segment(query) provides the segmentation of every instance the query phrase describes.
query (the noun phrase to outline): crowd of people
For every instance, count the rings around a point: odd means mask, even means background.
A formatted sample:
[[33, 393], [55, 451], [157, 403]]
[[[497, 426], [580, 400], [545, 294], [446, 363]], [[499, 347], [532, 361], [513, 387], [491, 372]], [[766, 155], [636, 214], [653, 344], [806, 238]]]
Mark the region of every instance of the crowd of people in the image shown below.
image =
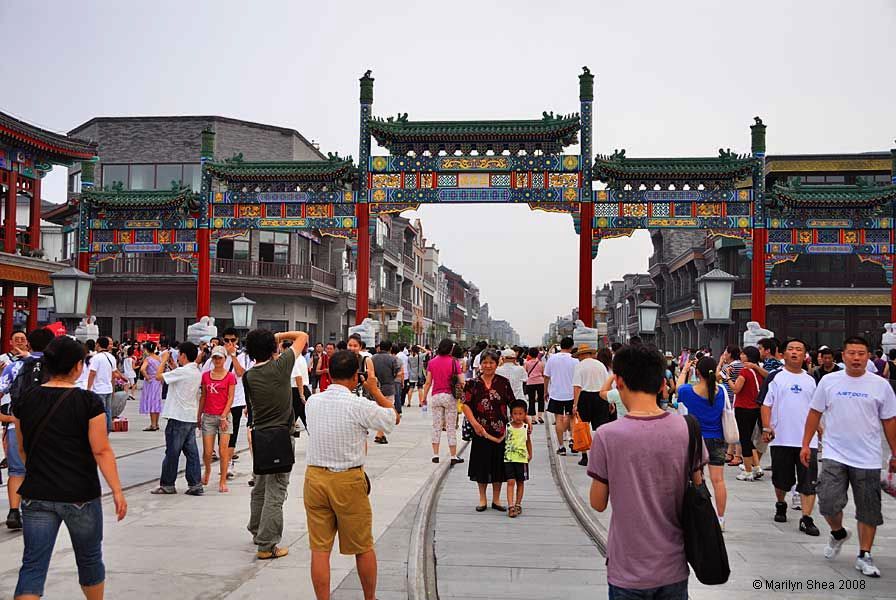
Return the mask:
[[[594, 481], [589, 498], [596, 511], [613, 504], [608, 544], [610, 586], [620, 591], [650, 587], [686, 598], [687, 570], [681, 542], [680, 503], [688, 477], [702, 484], [705, 465], [720, 527], [724, 531], [727, 498], [725, 466], [739, 467], [738, 482], [756, 482], [764, 477], [763, 455], [770, 454], [775, 503], [773, 521], [787, 523], [787, 493], [801, 514], [798, 531], [813, 537], [821, 534], [813, 519], [815, 499], [831, 530], [824, 557], [835, 559], [851, 533], [842, 524], [848, 486], [853, 487], [859, 542], [855, 568], [870, 577], [881, 575], [871, 556], [876, 527], [881, 524], [881, 432], [896, 456], [896, 357], [873, 352], [862, 338], [850, 337], [838, 352], [824, 346], [813, 351], [801, 340], [762, 339], [756, 347], [728, 346], [717, 358], [707, 349], [685, 349], [676, 357], [637, 340], [599, 348], [565, 338], [554, 348], [500, 348], [481, 342], [468, 350], [445, 338], [435, 348], [382, 341], [370, 350], [357, 333], [341, 342], [311, 345], [305, 332], [250, 331], [243, 341], [235, 328], [200, 343], [117, 343], [104, 336], [87, 345], [40, 330], [12, 333], [11, 351], [0, 358], [4, 452], [9, 476], [9, 529], [24, 529], [24, 550], [16, 597], [40, 597], [59, 526], [65, 523], [75, 543], [80, 582], [87, 598], [103, 597], [102, 514], [97, 466], [111, 489], [118, 519], [128, 512], [109, 439], [116, 410], [113, 395], [116, 389], [138, 396], [140, 413], [148, 416], [147, 432], [159, 431], [164, 417], [165, 454], [155, 495], [176, 495], [180, 454], [186, 457], [186, 495], [203, 496], [218, 460], [218, 493], [228, 493], [242, 422], [249, 440], [252, 470], [248, 525], [260, 561], [288, 555], [282, 543], [284, 503], [295, 458], [295, 438], [307, 434], [304, 504], [312, 559], [311, 577], [318, 598], [328, 598], [330, 554], [338, 532], [341, 553], [354, 555], [365, 597], [374, 597], [377, 567], [372, 534], [369, 479], [364, 472], [369, 430], [375, 443], [387, 445], [405, 407], [414, 406], [429, 413], [432, 424], [432, 462], [465, 463], [458, 453], [458, 433], [471, 444], [466, 473], [479, 491], [475, 511], [497, 510], [514, 519], [522, 514], [535, 426], [553, 424], [558, 456], [576, 455]], [[699, 425], [704, 444], [702, 459], [687, 465], [688, 426], [675, 413], [690, 415]], [[594, 434], [589, 452], [579, 452], [571, 435], [578, 422], [588, 423]], [[660, 566], [633, 559], [649, 551], [665, 556]], [[441, 455], [443, 431], [449, 456]]]

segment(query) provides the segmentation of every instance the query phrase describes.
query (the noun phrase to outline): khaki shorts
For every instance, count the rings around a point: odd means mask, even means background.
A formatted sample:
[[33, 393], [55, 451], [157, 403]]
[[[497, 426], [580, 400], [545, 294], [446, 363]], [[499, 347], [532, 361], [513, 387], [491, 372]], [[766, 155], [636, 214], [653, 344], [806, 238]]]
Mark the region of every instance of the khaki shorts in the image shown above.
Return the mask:
[[308, 466], [305, 473], [303, 495], [311, 550], [328, 552], [332, 550], [335, 537], [338, 531], [340, 553], [346, 555], [355, 555], [362, 554], [374, 548], [374, 540], [372, 534], [372, 513], [368, 496], [369, 489], [366, 477], [362, 468], [355, 468], [340, 472], [334, 472], [322, 467]]

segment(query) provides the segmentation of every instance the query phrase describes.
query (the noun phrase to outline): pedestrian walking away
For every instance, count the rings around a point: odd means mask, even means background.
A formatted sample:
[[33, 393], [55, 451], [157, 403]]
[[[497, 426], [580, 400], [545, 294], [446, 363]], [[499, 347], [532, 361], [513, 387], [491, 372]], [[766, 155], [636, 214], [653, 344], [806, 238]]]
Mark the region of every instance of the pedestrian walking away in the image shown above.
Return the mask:
[[97, 339], [96, 343], [97, 351], [93, 358], [90, 362], [87, 389], [95, 392], [100, 398], [104, 405], [106, 414], [108, 432], [112, 432], [112, 397], [114, 390], [114, 381], [123, 381], [127, 379], [118, 371], [116, 359], [110, 352], [111, 342], [110, 338], [103, 336]]
[[528, 415], [532, 417], [532, 422], [542, 424], [544, 423], [543, 415], [545, 407], [544, 364], [538, 348], [533, 347], [528, 350], [523, 366], [527, 373], [526, 386], [526, 391], [528, 402]]
[[99, 469], [111, 490], [118, 522], [126, 517], [127, 507], [117, 469], [115, 455], [109, 443], [104, 405], [96, 393], [79, 389], [75, 384], [84, 369], [85, 347], [73, 339], [64, 336], [53, 339], [47, 346], [42, 358], [43, 369], [49, 378], [45, 384], [30, 387], [22, 397], [13, 400], [11, 411], [16, 421], [16, 432], [27, 467], [27, 474], [21, 487], [24, 549], [15, 592], [16, 599], [35, 600], [42, 596], [59, 528], [64, 523], [68, 532], [77, 565], [79, 583], [86, 598], [96, 600], [103, 598], [106, 575], [102, 555], [103, 521]]
[[859, 541], [859, 550], [854, 565], [855, 569], [870, 577], [880, 577], [881, 573], [871, 554], [877, 528], [883, 524], [880, 481], [881, 471], [880, 441], [882, 430], [891, 451], [886, 464], [890, 473], [896, 472], [896, 397], [887, 380], [867, 371], [866, 366], [871, 351], [868, 342], [860, 337], [850, 337], [843, 344], [843, 359], [847, 369], [824, 376], [814, 394], [804, 428], [800, 458], [805, 468], [812, 459], [811, 441], [824, 416], [824, 444], [818, 488], [819, 510], [832, 530], [823, 554], [829, 561], [836, 558], [850, 535], [843, 525], [843, 510], [846, 505], [848, 487], [852, 488]]
[[[257, 547], [257, 558], [262, 560], [279, 558], [288, 554], [288, 548], [279, 546], [283, 532], [283, 504], [286, 499], [292, 462], [286, 459], [294, 456], [292, 433], [295, 427], [290, 380], [295, 361], [300, 360], [309, 340], [307, 334], [297, 331], [274, 333], [265, 329], [255, 329], [246, 336], [246, 349], [249, 356], [256, 364], [243, 375], [247, 404], [252, 415], [254, 486], [251, 493], [249, 522], [247, 527]], [[257, 463], [261, 452], [278, 460], [290, 463], [289, 470], [274, 469], [269, 473], [260, 473]], [[278, 344], [285, 339], [293, 343], [275, 359]], [[259, 447], [260, 438], [275, 444], [287, 443], [286, 447]]]
[[699, 422], [704, 443], [707, 449], [709, 469], [718, 520], [723, 532], [725, 527], [725, 513], [727, 502], [727, 491], [724, 479], [727, 445], [724, 438], [722, 418], [725, 407], [725, 390], [717, 384], [717, 362], [711, 357], [705, 356], [699, 360], [691, 359], [688, 366], [695, 369], [698, 381], [694, 384], [685, 383], [689, 369], [682, 370], [677, 383], [678, 399]]
[[[362, 383], [359, 377], [359, 362], [355, 353], [345, 350], [336, 352], [331, 358], [329, 365], [332, 382], [326, 391], [311, 396], [305, 406], [310, 432], [303, 495], [311, 557], [311, 576], [317, 600], [330, 598], [330, 556], [337, 532], [341, 554], [354, 556], [365, 600], [376, 597], [377, 562], [372, 531], [372, 512], [369, 500], [370, 482], [364, 471], [366, 451], [367, 430], [392, 431], [402, 416], [396, 411], [392, 400], [382, 394], [374, 372], [369, 372]], [[373, 401], [352, 392], [360, 382]]]
[[[689, 476], [695, 485], [703, 484], [701, 469], [708, 457], [705, 447], [695, 454], [695, 464], [688, 464], [689, 433], [685, 419], [658, 407], [655, 401], [663, 382], [664, 360], [658, 351], [646, 346], [625, 346], [615, 353], [612, 367], [617, 389], [628, 412], [625, 416], [596, 430], [589, 456], [588, 474], [592, 479], [589, 504], [596, 510], [603, 513], [611, 502], [613, 507], [607, 538], [607, 578], [610, 598], [654, 598], [684, 600], [688, 598], [688, 570], [681, 519], [683, 501]], [[644, 560], [645, 556], [663, 557], [655, 561]]]
[[158, 431], [160, 414], [162, 410], [162, 382], [157, 376], [159, 372], [165, 370], [160, 357], [155, 354], [156, 348], [155, 343], [148, 341], [143, 344], [144, 354], [141, 369], [144, 381], [141, 393], [139, 408], [140, 414], [148, 414], [150, 418], [150, 425], [143, 431]]
[[804, 427], [816, 386], [815, 379], [802, 369], [805, 360], [806, 346], [802, 340], [791, 339], [784, 345], [784, 367], [775, 373], [766, 393], [761, 411], [764, 441], [769, 443], [772, 461], [772, 482], [775, 489], [776, 499], [774, 522], [787, 522], [786, 494], [795, 483], [800, 497], [800, 509], [802, 513], [799, 526], [800, 531], [811, 536], [821, 535], [811, 516], [815, 504], [818, 469], [817, 459], [818, 437], [816, 432], [809, 441], [810, 458], [804, 464], [800, 459]]
[[579, 362], [570, 355], [574, 344], [572, 337], [564, 337], [560, 343], [560, 351], [549, 358], [544, 369], [544, 380], [545, 394], [548, 399], [547, 411], [555, 414], [555, 430], [559, 448], [557, 453], [563, 455], [567, 453], [564, 443], [564, 435], [568, 430], [570, 439], [569, 450], [571, 454], [578, 454], [572, 445], [572, 422], [571, 418], [573, 406], [573, 378], [575, 367]]
[[[200, 461], [195, 436], [199, 413], [199, 399], [202, 376], [196, 362], [198, 351], [197, 346], [190, 342], [182, 342], [179, 347], [178, 366], [175, 370], [164, 372], [161, 366], [156, 374], [156, 380], [168, 383], [168, 396], [161, 416], [168, 420], [165, 430], [166, 452], [163, 460], [159, 486], [150, 493], [157, 494], [175, 494], [179, 460], [181, 453], [186, 457], [186, 468], [185, 475], [188, 485], [186, 494], [196, 496], [202, 495], [204, 491], [201, 479]], [[161, 365], [166, 365], [169, 359], [169, 352], [165, 351], [160, 358]]]
[[[608, 402], [600, 397], [599, 392], [609, 376], [605, 364], [595, 359], [597, 349], [586, 344], [580, 344], [572, 356], [580, 361], [575, 366], [573, 376], [573, 416], [590, 423], [592, 431], [610, 421], [610, 411]], [[587, 452], [583, 452], [579, 464], [587, 467], [588, 456]]]

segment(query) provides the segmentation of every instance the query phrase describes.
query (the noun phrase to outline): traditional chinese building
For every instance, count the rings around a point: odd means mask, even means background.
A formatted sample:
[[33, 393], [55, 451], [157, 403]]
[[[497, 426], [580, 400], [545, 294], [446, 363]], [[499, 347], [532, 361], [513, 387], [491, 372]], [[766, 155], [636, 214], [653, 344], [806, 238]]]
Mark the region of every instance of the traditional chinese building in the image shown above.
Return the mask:
[[[0, 232], [2, 247], [0, 254], [0, 281], [3, 285], [3, 300], [2, 337], [4, 351], [8, 348], [16, 310], [27, 312], [27, 329], [34, 329], [38, 323], [38, 294], [40, 286], [50, 286], [49, 274], [61, 269], [63, 265], [41, 259], [41, 179], [56, 165], [69, 165], [76, 162], [92, 160], [96, 154], [96, 145], [80, 139], [58, 134], [32, 125], [4, 113], [0, 113], [0, 183], [3, 199], [3, 226]], [[20, 212], [19, 205], [24, 202], [28, 208]], [[28, 215], [26, 220], [18, 221], [23, 212]]]

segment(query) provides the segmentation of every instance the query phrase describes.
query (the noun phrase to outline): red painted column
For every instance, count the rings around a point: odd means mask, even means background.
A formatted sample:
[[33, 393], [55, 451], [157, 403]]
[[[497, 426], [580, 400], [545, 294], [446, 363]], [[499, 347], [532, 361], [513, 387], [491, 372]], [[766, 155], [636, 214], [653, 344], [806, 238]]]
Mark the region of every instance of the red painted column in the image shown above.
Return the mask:
[[29, 312], [27, 320], [26, 331], [32, 331], [38, 327], [38, 286], [28, 286], [28, 304]]
[[766, 327], [766, 282], [765, 275], [767, 228], [755, 228], [753, 232], [751, 274], [751, 320], [759, 323], [761, 327]]
[[8, 190], [5, 198], [4, 211], [4, 232], [5, 238], [3, 251], [11, 254], [15, 254], [16, 248], [16, 210], [17, 188], [17, 172], [10, 170], [8, 180]]
[[38, 176], [33, 179], [32, 196], [30, 206], [29, 230], [30, 246], [33, 250], [41, 249], [41, 180]]
[[891, 322], [896, 323], [896, 255], [893, 255], [892, 259], [894, 262], [894, 282], [891, 286]]
[[14, 289], [14, 284], [10, 282], [3, 285], [3, 305], [2, 332], [0, 332], [2, 336], [2, 348], [4, 352], [8, 352], [11, 347], [11, 341], [10, 339], [13, 328], [15, 306]]
[[368, 203], [358, 202], [356, 206], [358, 237], [357, 273], [356, 284], [356, 324], [360, 324], [369, 315], [370, 258], [370, 234], [369, 223], [370, 215]]
[[196, 314], [197, 320], [204, 316], [210, 316], [210, 297], [211, 293], [210, 276], [210, 230], [206, 228], [202, 228], [197, 231], [198, 251], [198, 270]]
[[592, 297], [593, 293], [592, 276], [592, 245], [594, 205], [590, 202], [581, 202], [580, 207], [579, 261], [579, 318], [588, 327], [593, 327], [593, 304]]

